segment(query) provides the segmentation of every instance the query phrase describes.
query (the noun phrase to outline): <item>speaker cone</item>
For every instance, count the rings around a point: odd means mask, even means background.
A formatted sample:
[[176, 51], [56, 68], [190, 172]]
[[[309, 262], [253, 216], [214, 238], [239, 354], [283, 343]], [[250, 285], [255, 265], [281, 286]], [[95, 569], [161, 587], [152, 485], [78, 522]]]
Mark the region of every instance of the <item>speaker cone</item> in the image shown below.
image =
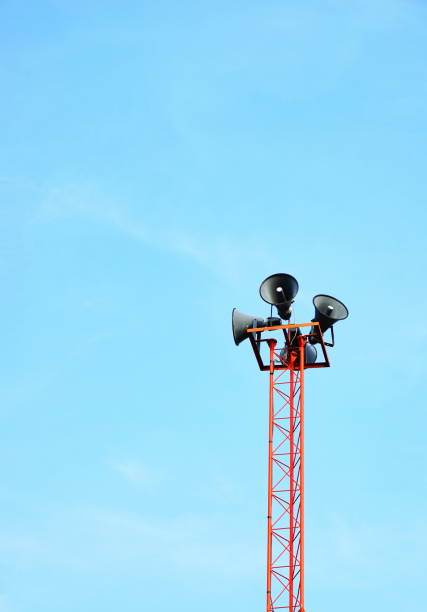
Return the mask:
[[247, 329], [254, 327], [264, 327], [266, 322], [263, 319], [252, 316], [241, 312], [235, 308], [234, 308], [232, 312], [232, 331], [235, 344], [238, 345], [243, 341], [248, 338]]
[[[323, 294], [319, 294], [313, 298], [313, 302], [315, 309], [315, 314], [313, 322], [318, 322], [323, 333], [334, 325], [338, 321], [346, 319], [349, 313], [347, 307], [339, 300], [331, 296]], [[310, 342], [314, 343], [318, 342], [318, 330], [317, 326], [312, 326], [311, 331], [314, 336]]]
[[278, 273], [268, 277], [261, 283], [260, 290], [260, 297], [266, 302], [276, 307], [281, 318], [289, 320], [291, 314], [291, 305], [298, 291], [299, 286], [297, 280], [292, 276], [288, 274]]

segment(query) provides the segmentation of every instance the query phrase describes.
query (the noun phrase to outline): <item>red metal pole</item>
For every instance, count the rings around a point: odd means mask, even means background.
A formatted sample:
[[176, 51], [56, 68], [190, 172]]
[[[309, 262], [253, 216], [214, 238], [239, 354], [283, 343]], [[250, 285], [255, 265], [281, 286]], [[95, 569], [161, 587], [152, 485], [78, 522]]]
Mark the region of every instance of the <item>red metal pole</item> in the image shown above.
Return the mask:
[[[294, 324], [248, 329], [250, 341], [259, 366], [262, 371], [269, 371], [269, 432], [268, 455], [268, 483], [266, 612], [305, 612], [304, 571], [305, 540], [304, 533], [304, 368], [326, 367], [330, 365], [320, 327], [318, 328], [319, 340], [323, 355], [323, 362], [305, 364], [305, 348], [309, 335], [297, 334], [298, 342], [291, 341], [287, 330], [319, 325], [318, 321], [309, 323]], [[253, 338], [253, 332], [279, 331], [284, 330], [285, 341], [283, 348], [276, 349], [277, 341], [273, 338]], [[269, 349], [269, 365], [263, 361], [260, 350], [261, 342], [267, 342]]]
[[289, 428], [289, 611], [293, 612], [293, 593], [295, 569], [294, 564], [294, 529], [295, 525], [294, 520], [295, 482], [294, 470], [295, 466], [295, 454], [294, 437], [295, 427], [294, 408], [295, 376], [294, 372], [295, 356], [291, 352], [290, 363], [290, 376], [289, 399], [289, 409], [290, 407], [289, 420], [290, 425]]
[[304, 612], [304, 521], [303, 517], [304, 507], [303, 417], [304, 351], [305, 339], [301, 344], [293, 349], [288, 348], [277, 370], [275, 364], [279, 359], [279, 353], [275, 350], [276, 340], [268, 340], [270, 350], [269, 421], [268, 501], [267, 570], [267, 589], [266, 612], [273, 612], [285, 610], [289, 612]]
[[304, 460], [304, 366], [306, 337], [299, 337], [299, 353], [300, 369], [299, 376], [300, 380], [299, 399], [300, 436], [299, 450], [300, 452], [300, 598], [301, 612], [305, 612], [304, 603], [304, 544], [304, 503], [305, 499], [304, 468], [305, 467]]
[[272, 500], [273, 478], [273, 450], [274, 408], [274, 352], [276, 344], [276, 340], [268, 340], [270, 352], [269, 385], [269, 430], [268, 453], [268, 501], [267, 524], [267, 578], [266, 601], [266, 611], [270, 612], [272, 609], [271, 584], [272, 580]]

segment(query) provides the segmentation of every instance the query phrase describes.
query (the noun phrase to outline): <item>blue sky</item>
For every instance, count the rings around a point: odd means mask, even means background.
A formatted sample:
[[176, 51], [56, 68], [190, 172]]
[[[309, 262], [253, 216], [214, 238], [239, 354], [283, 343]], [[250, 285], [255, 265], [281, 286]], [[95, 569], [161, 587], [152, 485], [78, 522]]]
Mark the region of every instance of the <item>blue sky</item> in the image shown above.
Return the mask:
[[249, 345], [234, 346], [229, 323], [232, 306], [262, 317], [269, 313], [258, 294], [259, 283], [272, 272], [289, 272], [300, 281], [294, 320], [311, 320], [313, 294], [334, 294], [349, 306], [350, 318], [337, 326], [331, 368], [306, 374], [306, 595], [308, 612], [404, 611], [424, 608], [427, 534], [425, 415], [426, 249], [427, 8], [417, 0], [237, 2], [68, 2], [64, 0], [5, 2], [1, 7], [2, 148], [0, 152], [2, 313], [0, 467], [0, 612], [95, 612], [261, 610], [264, 604], [267, 420], [267, 377], [258, 372]]

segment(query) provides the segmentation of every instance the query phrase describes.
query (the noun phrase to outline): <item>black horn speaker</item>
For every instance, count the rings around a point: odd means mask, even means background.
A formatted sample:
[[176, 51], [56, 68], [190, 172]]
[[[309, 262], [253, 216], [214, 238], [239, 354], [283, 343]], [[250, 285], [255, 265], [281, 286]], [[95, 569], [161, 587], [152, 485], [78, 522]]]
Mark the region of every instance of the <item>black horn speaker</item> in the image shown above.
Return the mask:
[[[320, 294], [313, 297], [313, 302], [315, 309], [315, 314], [313, 322], [318, 322], [323, 333], [334, 325], [338, 321], [346, 319], [349, 313], [347, 308], [340, 300], [328, 295]], [[316, 337], [318, 329], [317, 326], [313, 326], [310, 332], [314, 335], [311, 341], [313, 343], [319, 342]]]
[[235, 308], [234, 308], [232, 312], [232, 329], [234, 341], [237, 346], [243, 341], [248, 338], [247, 329], [254, 327], [262, 327], [266, 326], [266, 322], [264, 320], [241, 312]]
[[275, 306], [281, 318], [288, 320], [290, 319], [292, 310], [291, 306], [298, 291], [299, 286], [297, 281], [292, 275], [281, 273], [268, 276], [262, 283], [260, 287], [260, 297], [266, 302]]

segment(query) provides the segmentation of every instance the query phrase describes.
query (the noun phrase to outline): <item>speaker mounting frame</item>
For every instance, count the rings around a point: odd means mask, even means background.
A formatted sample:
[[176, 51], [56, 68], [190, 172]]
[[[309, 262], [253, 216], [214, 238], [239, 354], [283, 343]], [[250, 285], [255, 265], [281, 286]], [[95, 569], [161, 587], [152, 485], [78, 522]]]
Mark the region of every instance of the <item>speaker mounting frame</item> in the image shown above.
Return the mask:
[[[323, 356], [323, 361], [318, 361], [312, 364], [305, 364], [304, 369], [320, 368], [325, 367], [330, 367], [330, 364], [323, 335], [318, 322], [312, 322], [308, 323], [299, 323], [247, 329], [248, 336], [258, 365], [261, 371], [267, 371], [271, 368], [269, 362], [264, 363], [261, 351], [261, 343], [268, 343], [272, 338], [263, 338], [262, 335], [265, 332], [271, 332], [279, 330], [283, 330], [284, 342], [287, 348], [289, 345], [289, 330], [297, 328], [304, 328], [316, 326], [318, 327], [316, 334], [308, 333], [301, 336], [305, 342], [309, 342], [311, 337], [315, 335], [319, 344], [320, 344]], [[275, 364], [275, 370], [286, 370], [290, 367], [285, 364]]]

